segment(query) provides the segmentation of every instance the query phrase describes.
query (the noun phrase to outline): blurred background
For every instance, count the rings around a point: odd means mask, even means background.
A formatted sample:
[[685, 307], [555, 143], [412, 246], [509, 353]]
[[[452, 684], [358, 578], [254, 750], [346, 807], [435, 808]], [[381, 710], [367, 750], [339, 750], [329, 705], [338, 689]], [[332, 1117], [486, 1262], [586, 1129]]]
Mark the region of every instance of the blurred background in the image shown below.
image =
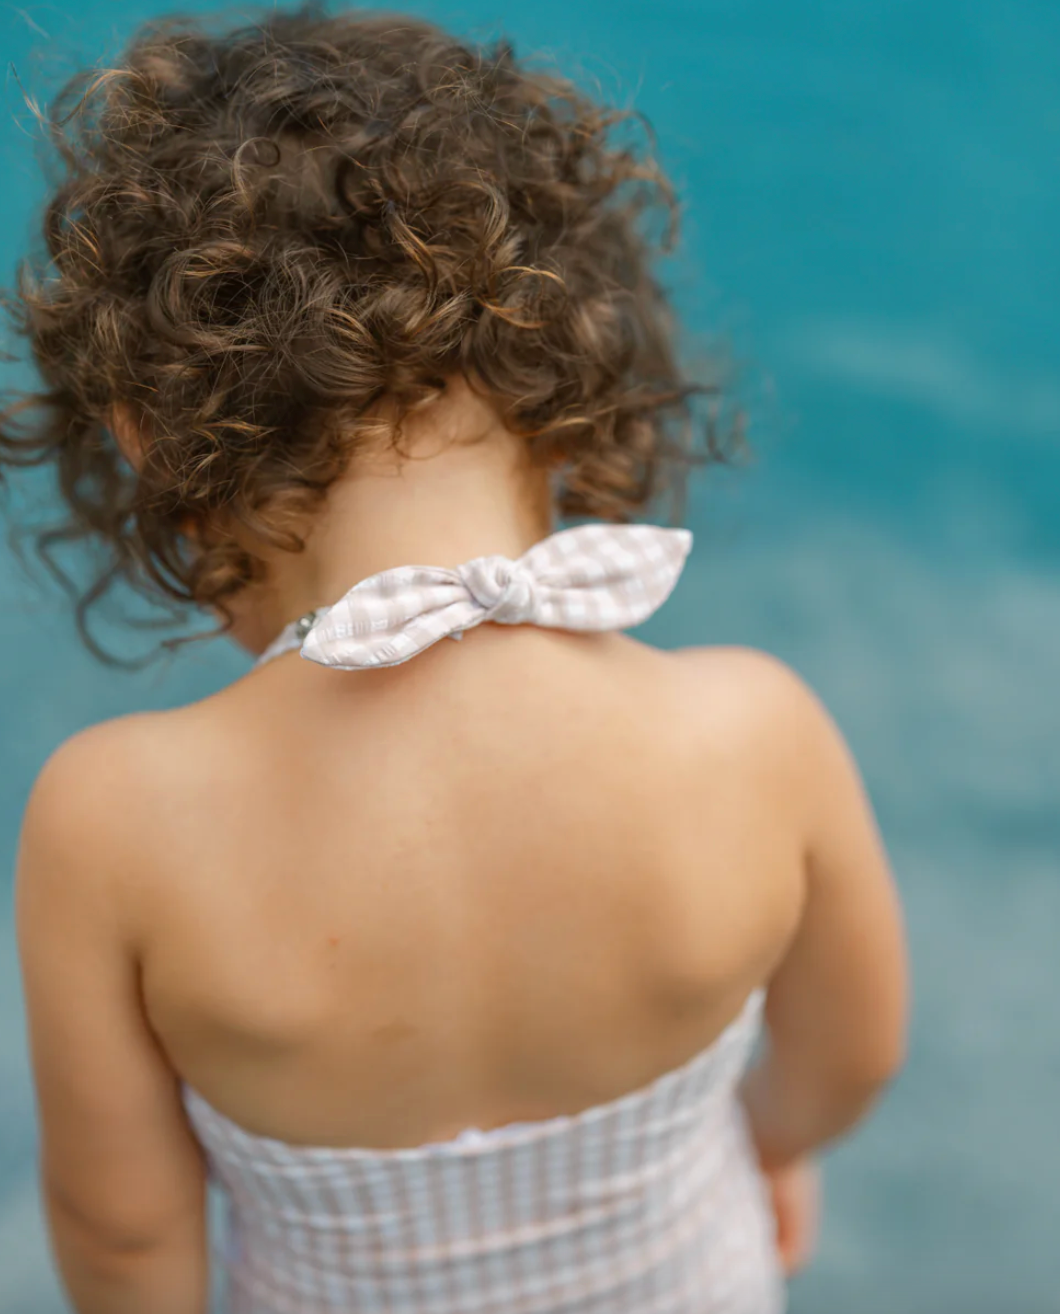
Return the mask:
[[[1042, 0], [817, 0], [813, 5], [727, 0], [480, 0], [396, 6], [481, 38], [503, 32], [608, 97], [646, 112], [685, 204], [684, 239], [664, 271], [692, 333], [690, 351], [722, 341], [733, 361], [756, 455], [743, 469], [699, 475], [688, 512], [697, 547], [677, 594], [641, 633], [662, 646], [710, 642], [752, 644], [779, 654], [811, 682], [835, 714], [861, 762], [901, 884], [912, 943], [916, 1010], [909, 1067], [870, 1123], [827, 1158], [827, 1209], [818, 1261], [793, 1287], [792, 1314], [1053, 1314], [1060, 1309], [1060, 546], [1060, 5]], [[10, 881], [20, 816], [31, 782], [48, 752], [80, 726], [137, 708], [161, 707], [201, 696], [246, 669], [234, 647], [200, 645], [134, 676], [100, 667], [81, 649], [59, 590], [30, 583], [4, 548], [0, 562], [0, 1304], [2, 1314], [58, 1314], [64, 1307], [48, 1263], [34, 1180], [34, 1127], [11, 918]], [[0, 282], [9, 283], [42, 195], [31, 121], [14, 75], [41, 100], [72, 67], [113, 57], [135, 24], [170, 7], [152, 0], [67, 2], [0, 9], [6, 84], [0, 124]]]

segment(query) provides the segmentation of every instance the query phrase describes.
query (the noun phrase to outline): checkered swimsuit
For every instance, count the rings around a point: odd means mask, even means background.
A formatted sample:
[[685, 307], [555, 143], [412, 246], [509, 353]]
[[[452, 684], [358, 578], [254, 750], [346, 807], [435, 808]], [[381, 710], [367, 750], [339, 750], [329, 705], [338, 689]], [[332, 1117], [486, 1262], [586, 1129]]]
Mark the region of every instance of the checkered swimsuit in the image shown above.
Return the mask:
[[[733, 1023], [707, 1049], [642, 1089], [575, 1115], [467, 1132], [450, 1141], [392, 1150], [297, 1146], [246, 1132], [185, 1085], [185, 1106], [227, 1203], [227, 1244], [222, 1258], [229, 1314], [712, 1314], [781, 1314], [785, 1303], [769, 1205], [735, 1091], [758, 1032], [764, 992], [755, 991]], [[646, 526], [593, 526], [553, 535], [517, 562], [485, 557], [454, 572], [411, 566], [374, 577], [353, 589], [338, 605], [289, 625], [260, 661], [301, 646], [303, 656], [343, 669], [397, 664], [438, 640], [487, 619], [597, 629], [625, 627], [651, 611], [672, 589], [691, 542], [682, 532]]]

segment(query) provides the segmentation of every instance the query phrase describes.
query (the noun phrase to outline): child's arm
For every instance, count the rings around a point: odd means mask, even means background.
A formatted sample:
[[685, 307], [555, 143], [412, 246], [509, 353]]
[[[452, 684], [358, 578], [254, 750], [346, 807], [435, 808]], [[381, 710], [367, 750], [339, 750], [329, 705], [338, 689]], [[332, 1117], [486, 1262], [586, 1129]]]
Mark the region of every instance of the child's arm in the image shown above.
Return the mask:
[[130, 941], [130, 897], [145, 874], [138, 869], [135, 834], [143, 824], [130, 739], [152, 728], [127, 717], [76, 735], [49, 758], [33, 789], [22, 828], [16, 882], [17, 927], [41, 1137], [41, 1186], [54, 1256], [77, 1314], [203, 1314], [208, 1299], [204, 1165], [180, 1104], [178, 1081], [156, 1044], [141, 1007], [137, 966]]
[[794, 746], [799, 764], [799, 808], [805, 815], [805, 898], [799, 927], [768, 989], [766, 1012], [769, 1036], [762, 1060], [748, 1075], [743, 1092], [752, 1130], [765, 1169], [780, 1169], [853, 1127], [902, 1065], [905, 1048], [908, 986], [905, 942], [897, 896], [871, 810], [854, 763], [838, 730], [816, 699], [796, 677], [776, 667], [778, 716], [775, 730]]

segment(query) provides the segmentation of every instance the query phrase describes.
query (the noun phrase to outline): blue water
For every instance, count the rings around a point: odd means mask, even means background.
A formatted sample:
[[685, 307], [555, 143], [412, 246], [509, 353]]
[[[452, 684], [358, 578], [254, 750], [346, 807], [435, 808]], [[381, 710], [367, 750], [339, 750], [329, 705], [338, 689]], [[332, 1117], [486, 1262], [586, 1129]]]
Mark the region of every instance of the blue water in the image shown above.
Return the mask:
[[[910, 1065], [871, 1123], [827, 1159], [827, 1215], [818, 1262], [793, 1288], [794, 1314], [1047, 1314], [1060, 1310], [1060, 1010], [1060, 311], [1060, 5], [1030, 0], [818, 0], [812, 5], [714, 0], [538, 0], [533, 6], [476, 2], [407, 7], [477, 34], [501, 29], [650, 115], [686, 204], [685, 243], [666, 274], [695, 333], [728, 342], [751, 418], [758, 457], [744, 471], [701, 478], [690, 513], [698, 544], [685, 581], [647, 635], [664, 644], [716, 641], [756, 644], [780, 654], [813, 682], [842, 724], [864, 768], [903, 891], [913, 951], [917, 1003]], [[10, 856], [28, 786], [48, 750], [78, 727], [134, 707], [160, 707], [205, 693], [244, 668], [236, 652], [205, 649], [137, 677], [100, 670], [80, 649], [56, 594], [27, 586], [8, 555], [1, 558], [0, 828]], [[0, 936], [0, 1312], [50, 1314], [63, 1308], [47, 1265], [33, 1182], [33, 1123], [5, 876]], [[0, 12], [3, 52], [31, 88], [44, 88], [66, 66], [31, 22], [79, 56], [112, 53], [134, 22], [164, 7], [104, 0], [94, 10], [51, 4]], [[39, 195], [25, 113], [9, 80], [0, 137], [5, 192], [0, 231], [5, 281]]]

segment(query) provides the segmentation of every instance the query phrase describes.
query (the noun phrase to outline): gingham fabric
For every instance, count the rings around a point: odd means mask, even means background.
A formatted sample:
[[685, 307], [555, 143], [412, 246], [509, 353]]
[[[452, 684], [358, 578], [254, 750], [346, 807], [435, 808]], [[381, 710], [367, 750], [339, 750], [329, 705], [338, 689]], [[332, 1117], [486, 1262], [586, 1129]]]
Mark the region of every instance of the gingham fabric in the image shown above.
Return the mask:
[[662, 604], [673, 589], [693, 542], [690, 531], [656, 526], [594, 523], [564, 530], [543, 539], [517, 560], [495, 555], [476, 558], [455, 569], [412, 565], [386, 570], [354, 585], [338, 602], [293, 621], [259, 657], [259, 664], [299, 646], [303, 657], [340, 670], [392, 666], [405, 662], [444, 637], [459, 638], [462, 632], [486, 621], [592, 631], [623, 629], [640, 623]]
[[[295, 1146], [246, 1132], [185, 1084], [184, 1104], [228, 1207], [223, 1269], [226, 1314], [781, 1314], [786, 1304], [771, 1211], [736, 1092], [758, 1029], [764, 992], [758, 990], [714, 1044], [641, 1090], [576, 1115], [464, 1133], [450, 1141], [397, 1150]], [[687, 530], [598, 524], [562, 531], [537, 544], [521, 558], [481, 557], [455, 570], [413, 565], [383, 572], [359, 583], [339, 602], [290, 624], [259, 658], [259, 664], [292, 649], [338, 670], [394, 665], [483, 621], [590, 630], [622, 629], [642, 621], [670, 595], [692, 544]]]
[[707, 1049], [641, 1090], [575, 1115], [466, 1133], [450, 1141], [392, 1150], [302, 1147], [247, 1133], [185, 1086], [185, 1106], [229, 1207], [224, 1266], [227, 1314], [628, 1314], [781, 1314], [786, 1304], [772, 1217], [735, 1090], [757, 1032], [763, 993], [757, 990], [735, 1022]]

